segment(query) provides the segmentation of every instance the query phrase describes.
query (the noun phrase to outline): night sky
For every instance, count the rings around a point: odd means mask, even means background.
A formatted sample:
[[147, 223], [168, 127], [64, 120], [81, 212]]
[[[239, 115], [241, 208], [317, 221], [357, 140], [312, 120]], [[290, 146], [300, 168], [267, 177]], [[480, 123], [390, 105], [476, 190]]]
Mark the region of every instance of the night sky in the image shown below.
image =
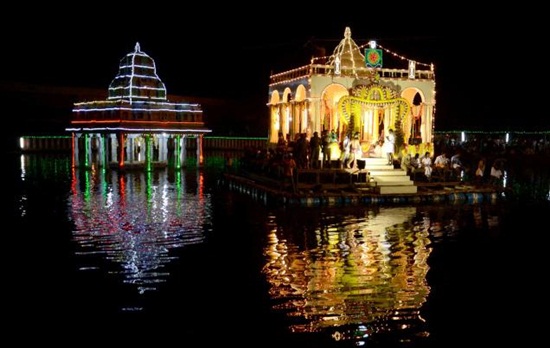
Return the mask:
[[543, 90], [535, 86], [541, 79], [532, 68], [547, 64], [542, 56], [530, 53], [542, 35], [541, 30], [518, 24], [518, 19], [528, 15], [533, 19], [532, 9], [500, 9], [499, 15], [474, 11], [463, 3], [458, 7], [447, 6], [443, 9], [429, 8], [390, 8], [362, 6], [342, 9], [339, 5], [298, 9], [291, 3], [270, 3], [244, 6], [236, 5], [193, 4], [192, 9], [187, 9], [185, 4], [167, 5], [158, 2], [132, 6], [110, 5], [76, 9], [51, 7], [13, 10], [10, 21], [2, 22], [2, 83], [21, 82], [57, 86], [68, 86], [106, 89], [118, 70], [119, 61], [139, 42], [143, 51], [156, 61], [158, 75], [165, 84], [169, 94], [234, 100], [267, 117], [268, 84], [269, 75], [308, 64], [312, 56], [317, 56], [324, 49], [329, 56], [343, 37], [345, 28], [349, 26], [354, 40], [359, 46], [374, 38], [387, 49], [423, 63], [434, 63], [436, 75], [436, 130], [469, 129], [549, 129], [549, 114], [542, 105], [545, 99]]

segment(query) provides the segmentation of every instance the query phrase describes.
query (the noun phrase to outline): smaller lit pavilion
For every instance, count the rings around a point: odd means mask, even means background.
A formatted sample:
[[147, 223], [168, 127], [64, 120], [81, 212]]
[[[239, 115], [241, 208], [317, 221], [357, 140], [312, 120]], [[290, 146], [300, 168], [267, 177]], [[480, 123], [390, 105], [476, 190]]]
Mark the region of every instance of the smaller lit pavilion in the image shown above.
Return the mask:
[[196, 140], [196, 166], [203, 166], [203, 136], [211, 131], [204, 126], [201, 104], [168, 102], [167, 91], [164, 84], [157, 75], [154, 60], [141, 50], [139, 43], [136, 43], [134, 52], [129, 53], [120, 60], [118, 73], [109, 86], [107, 100], [75, 103], [72, 114], [71, 127], [65, 129], [73, 135], [73, 165], [77, 167], [108, 166], [120, 169], [136, 167], [143, 167], [149, 170], [157, 166], [166, 166], [170, 164], [177, 168], [184, 166], [187, 160], [186, 145], [188, 141]]

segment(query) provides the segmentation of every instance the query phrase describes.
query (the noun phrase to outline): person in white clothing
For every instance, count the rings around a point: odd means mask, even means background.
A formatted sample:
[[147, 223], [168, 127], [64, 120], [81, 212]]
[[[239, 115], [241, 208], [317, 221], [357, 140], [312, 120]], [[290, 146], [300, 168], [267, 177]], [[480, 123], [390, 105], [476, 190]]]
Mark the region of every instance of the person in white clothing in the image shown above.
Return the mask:
[[395, 145], [395, 137], [393, 129], [389, 129], [389, 131], [384, 142], [384, 149], [388, 159], [388, 163], [389, 165], [393, 165], [393, 156]]
[[502, 161], [498, 159], [493, 162], [493, 164], [490, 170], [490, 180], [491, 184], [497, 185], [501, 184], [503, 176], [502, 165]]
[[430, 180], [431, 180], [432, 170], [433, 170], [432, 165], [432, 159], [429, 151], [426, 151], [424, 155], [421, 159], [421, 164], [424, 169], [424, 173], [427, 179]]
[[362, 157], [361, 142], [360, 144], [359, 138], [359, 134], [355, 133], [350, 143], [350, 160], [348, 166], [348, 168], [352, 168], [356, 169], [358, 167], [357, 163], [357, 159], [361, 157]]
[[341, 154], [341, 167], [351, 168], [350, 167], [350, 163], [351, 159], [350, 152], [350, 143], [351, 141], [349, 135], [346, 134], [342, 143], [342, 150], [343, 150]]

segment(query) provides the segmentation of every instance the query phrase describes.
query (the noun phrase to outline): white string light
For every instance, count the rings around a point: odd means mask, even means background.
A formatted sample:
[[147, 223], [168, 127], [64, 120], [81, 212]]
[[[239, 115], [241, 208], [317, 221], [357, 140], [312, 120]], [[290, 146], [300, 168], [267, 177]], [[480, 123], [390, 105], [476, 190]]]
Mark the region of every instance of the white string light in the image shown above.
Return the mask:
[[134, 99], [141, 100], [145, 99], [162, 100], [166, 100], [167, 93], [165, 86], [156, 73], [156, 68], [154, 60], [146, 54], [141, 51], [139, 41], [135, 46], [135, 50], [121, 59], [119, 66], [119, 71], [111, 83], [108, 90], [109, 95], [108, 100], [123, 98], [128, 99], [131, 103]]

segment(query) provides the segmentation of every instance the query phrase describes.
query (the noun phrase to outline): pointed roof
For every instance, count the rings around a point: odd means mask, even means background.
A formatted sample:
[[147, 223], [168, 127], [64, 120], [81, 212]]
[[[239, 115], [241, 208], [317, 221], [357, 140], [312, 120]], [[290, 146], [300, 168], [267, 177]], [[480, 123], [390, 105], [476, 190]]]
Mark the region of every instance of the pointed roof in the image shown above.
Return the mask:
[[168, 101], [165, 85], [156, 74], [156, 67], [153, 59], [141, 51], [139, 43], [136, 43], [134, 52], [128, 54], [120, 60], [118, 75], [109, 84], [107, 100], [99, 100], [74, 103], [73, 114], [71, 121], [73, 128], [67, 128], [66, 131], [77, 132], [158, 132], [192, 134], [201, 134], [211, 132], [211, 130], [205, 128], [202, 107], [199, 103], [172, 102]]
[[165, 101], [167, 98], [167, 92], [164, 84], [157, 75], [155, 63], [153, 59], [145, 53], [141, 51], [139, 43], [137, 41], [134, 52], [129, 53], [120, 60], [119, 69], [118, 73], [109, 85], [108, 96], [109, 100], [117, 99], [134, 100], [148, 100]]
[[354, 74], [356, 69], [365, 68], [365, 58], [357, 44], [351, 37], [351, 31], [350, 27], [345, 27], [344, 37], [336, 47], [333, 52], [333, 53], [329, 58], [328, 64], [334, 67], [336, 72], [342, 69], [350, 69]]

